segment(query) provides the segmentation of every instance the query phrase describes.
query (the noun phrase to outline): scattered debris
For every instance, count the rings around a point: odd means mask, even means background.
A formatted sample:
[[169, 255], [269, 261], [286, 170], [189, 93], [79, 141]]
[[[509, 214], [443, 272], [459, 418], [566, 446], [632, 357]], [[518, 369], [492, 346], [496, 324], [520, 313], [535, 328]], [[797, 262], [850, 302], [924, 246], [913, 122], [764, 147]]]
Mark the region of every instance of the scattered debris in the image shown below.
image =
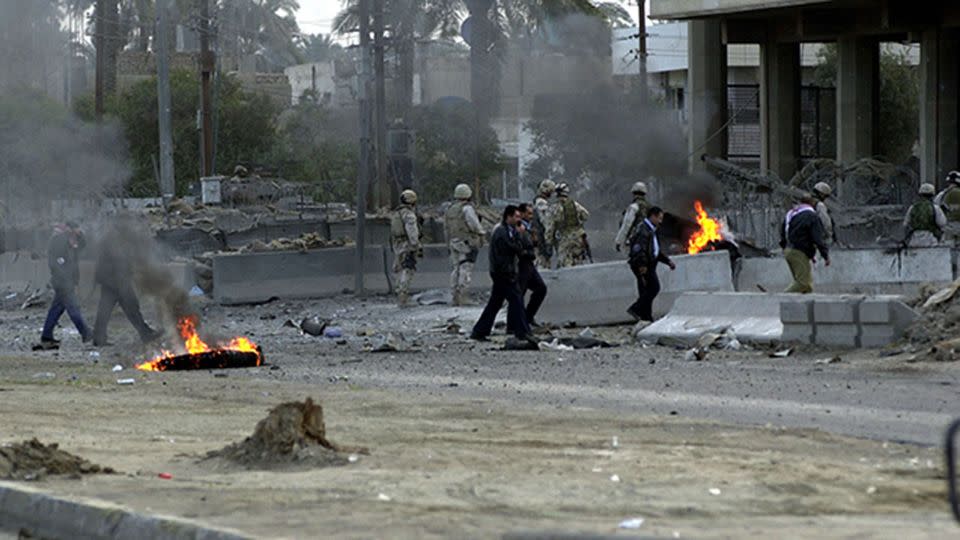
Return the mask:
[[0, 478], [9, 480], [28, 481], [40, 480], [49, 475], [67, 475], [73, 477], [78, 477], [84, 474], [111, 474], [115, 472], [112, 468], [99, 466], [79, 457], [59, 449], [58, 444], [54, 443], [45, 445], [35, 438], [29, 441], [0, 447]]
[[610, 481], [615, 483], [619, 483], [621, 480], [619, 476], [620, 475], [615, 474], [611, 476], [610, 477]]
[[118, 364], [114, 366], [113, 365], [112, 372], [118, 372], [123, 371], [124, 367], [121, 365]]
[[172, 474], [168, 473], [158, 473], [158, 478], [167, 480], [171, 480], [173, 478]]
[[575, 347], [568, 345], [562, 344], [558, 338], [556, 338], [550, 342], [540, 342], [538, 345], [538, 349], [541, 351], [551, 351], [556, 352], [573, 351]]
[[623, 520], [619, 523], [618, 528], [623, 529], [640, 529], [644, 522], [644, 518], [638, 517]]
[[391, 497], [383, 493], [379, 493], [378, 496], [378, 500], [381, 501], [385, 502], [389, 502], [392, 500]]
[[343, 337], [343, 332], [341, 328], [337, 327], [326, 327], [323, 333], [323, 337], [331, 339], [337, 339]]
[[350, 244], [346, 239], [325, 240], [318, 232], [303, 233], [299, 238], [292, 239], [288, 238], [279, 238], [266, 242], [259, 240], [255, 240], [238, 251], [241, 253], [251, 253], [278, 251], [297, 251], [304, 252], [314, 249], [320, 249], [334, 247], [342, 247]]
[[579, 337], [584, 338], [596, 338], [596, 334], [594, 332], [591, 328], [587, 327], [578, 334]]
[[39, 372], [41, 373], [37, 373], [32, 376], [33, 379], [42, 379], [47, 380], [52, 379], [56, 377], [55, 373], [49, 372]]
[[323, 335], [329, 323], [329, 321], [323, 320], [316, 316], [313, 316], [302, 320], [299, 327], [303, 333], [313, 336], [319, 336]]
[[711, 488], [707, 491], [712, 495], [715, 496], [719, 496], [723, 492], [718, 488]]
[[770, 353], [769, 358], [785, 358], [791, 356], [795, 350], [793, 348], [789, 348]]
[[118, 385], [134, 385], [135, 383], [135, 379], [131, 378], [127, 378], [123, 379], [118, 379], [117, 382]]
[[349, 461], [342, 453], [369, 454], [368, 449], [344, 447], [331, 442], [326, 435], [322, 407], [309, 398], [302, 402], [288, 402], [273, 408], [265, 418], [258, 423], [253, 434], [241, 442], [232, 444], [222, 449], [208, 453], [205, 459], [222, 459], [249, 468], [261, 469], [289, 465], [302, 465], [316, 467], [345, 465]]
[[815, 360], [814, 364], [819, 365], [825, 365], [838, 363], [842, 362], [842, 358], [839, 356], [834, 356], [834, 357]]
[[519, 351], [539, 351], [539, 344], [527, 339], [519, 339], [513, 336], [511, 336], [506, 339], [502, 350]]
[[452, 291], [448, 289], [434, 289], [419, 293], [413, 296], [412, 299], [415, 303], [425, 306], [436, 305], [448, 305], [453, 304]]
[[697, 347], [687, 351], [685, 355], [685, 361], [704, 361], [707, 359], [709, 352], [706, 348]]

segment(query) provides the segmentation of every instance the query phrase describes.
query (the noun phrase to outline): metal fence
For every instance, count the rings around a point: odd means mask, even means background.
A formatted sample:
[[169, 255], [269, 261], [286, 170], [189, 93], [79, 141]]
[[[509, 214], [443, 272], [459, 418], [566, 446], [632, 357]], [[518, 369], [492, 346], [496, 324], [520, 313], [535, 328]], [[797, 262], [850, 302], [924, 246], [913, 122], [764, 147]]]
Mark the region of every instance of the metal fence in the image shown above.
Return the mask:
[[[743, 166], [759, 168], [761, 155], [760, 88], [759, 84], [732, 84], [727, 87], [728, 99], [728, 112], [730, 120], [728, 128], [728, 159]], [[804, 160], [815, 158], [836, 158], [836, 92], [834, 88], [825, 88], [810, 86], [803, 86], [800, 93], [801, 109], [801, 142], [800, 157]]]

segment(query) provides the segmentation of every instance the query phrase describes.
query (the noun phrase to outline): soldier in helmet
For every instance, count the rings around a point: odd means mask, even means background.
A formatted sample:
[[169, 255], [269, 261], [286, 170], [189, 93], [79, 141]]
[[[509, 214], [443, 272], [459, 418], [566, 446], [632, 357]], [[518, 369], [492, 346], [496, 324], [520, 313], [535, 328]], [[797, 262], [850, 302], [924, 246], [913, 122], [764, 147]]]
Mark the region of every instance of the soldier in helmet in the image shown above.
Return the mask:
[[647, 185], [643, 182], [636, 182], [632, 187], [631, 191], [634, 197], [633, 201], [628, 207], [624, 213], [619, 231], [615, 239], [615, 248], [618, 253], [633, 236], [636, 227], [646, 219], [647, 212], [650, 210], [651, 206], [646, 199], [646, 195], [648, 190]]
[[956, 171], [951, 171], [947, 176], [947, 187], [937, 194], [933, 201], [935, 205], [942, 208], [949, 221], [953, 222], [960, 221], [960, 172]]
[[906, 233], [905, 243], [911, 245], [934, 245], [942, 239], [943, 230], [947, 223], [947, 219], [941, 207], [934, 204], [935, 188], [932, 184], [925, 183], [920, 186], [918, 194], [922, 198], [910, 207], [905, 216], [904, 223]]
[[393, 269], [397, 276], [397, 291], [398, 305], [405, 308], [409, 303], [409, 291], [411, 282], [416, 271], [417, 258], [423, 256], [420, 238], [420, 232], [419, 219], [416, 213], [417, 194], [413, 191], [408, 189], [403, 191], [400, 196], [400, 205], [393, 213], [391, 217], [391, 230], [392, 246], [395, 256]]
[[826, 200], [832, 195], [832, 189], [830, 185], [824, 182], [818, 182], [813, 189], [813, 193], [816, 200], [815, 210], [822, 224], [824, 235], [824, 240], [829, 244], [836, 243], [835, 225], [829, 210], [826, 204]]
[[467, 184], [458, 184], [454, 191], [454, 201], [448, 209], [445, 215], [445, 226], [452, 267], [451, 284], [454, 305], [465, 305], [469, 303], [469, 288], [472, 278], [472, 274], [485, 233], [471, 200], [472, 196], [472, 189]]
[[547, 178], [538, 185], [538, 196], [534, 199], [533, 210], [534, 214], [531, 233], [536, 243], [536, 265], [547, 270], [552, 269], [552, 258], [554, 254], [555, 247], [552, 241], [553, 235], [553, 226], [551, 198], [556, 189], [556, 184]]
[[557, 246], [558, 258], [558, 268], [582, 265], [587, 259], [587, 253], [586, 234], [583, 226], [589, 217], [589, 212], [581, 205], [570, 197], [570, 188], [566, 183], [562, 183], [557, 186], [556, 191], [558, 198], [552, 209], [553, 225], [553, 237]]

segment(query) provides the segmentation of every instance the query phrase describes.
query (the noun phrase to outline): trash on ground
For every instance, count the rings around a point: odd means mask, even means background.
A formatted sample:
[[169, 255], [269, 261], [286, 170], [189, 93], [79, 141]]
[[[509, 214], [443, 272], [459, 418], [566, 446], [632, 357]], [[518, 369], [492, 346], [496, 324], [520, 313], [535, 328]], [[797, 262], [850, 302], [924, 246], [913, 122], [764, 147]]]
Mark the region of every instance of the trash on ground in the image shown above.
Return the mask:
[[617, 483], [621, 481], [620, 476], [615, 474], [610, 477], [610, 481], [613, 482]]
[[710, 494], [714, 496], [718, 496], [722, 493], [720, 489], [718, 488], [711, 488], [708, 490]]
[[112, 369], [112, 372], [119, 372], [124, 370], [122, 369], [124, 369], [122, 365], [116, 364], [118, 365], [114, 365]]
[[131, 385], [135, 384], [135, 379], [131, 378], [127, 378], [123, 379], [118, 379], [117, 382], [118, 385]]
[[328, 326], [329, 322], [316, 316], [305, 318], [300, 322], [299, 328], [302, 333], [317, 337], [323, 335]]
[[687, 351], [685, 355], [685, 361], [705, 361], [707, 358], [709, 353], [708, 349], [697, 347]]
[[639, 517], [634, 518], [626, 519], [619, 523], [618, 528], [623, 529], [639, 529], [643, 524], [645, 520]]
[[834, 356], [834, 357], [815, 360], [814, 364], [821, 365], [840, 363], [843, 359], [839, 356]]
[[341, 328], [337, 327], [327, 327], [323, 332], [324, 337], [331, 339], [335, 339], [343, 337], [343, 332]]
[[569, 351], [573, 351], [575, 347], [571, 346], [562, 344], [559, 339], [555, 339], [550, 342], [539, 342], [538, 347], [539, 351], [551, 351], [558, 352]]
[[793, 348], [790, 348], [777, 351], [770, 354], [769, 357], [774, 358], [785, 358], [791, 356], [795, 350]]
[[173, 478], [172, 474], [168, 473], [158, 473], [158, 478], [162, 479], [169, 480]]

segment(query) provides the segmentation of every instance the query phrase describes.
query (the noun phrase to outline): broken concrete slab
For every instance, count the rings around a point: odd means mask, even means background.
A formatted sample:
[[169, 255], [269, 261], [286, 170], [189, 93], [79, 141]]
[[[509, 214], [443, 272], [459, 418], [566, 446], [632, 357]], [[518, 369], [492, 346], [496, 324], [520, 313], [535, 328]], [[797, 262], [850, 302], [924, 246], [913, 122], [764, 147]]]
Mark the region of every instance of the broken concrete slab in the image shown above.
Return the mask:
[[[918, 315], [897, 296], [815, 295], [746, 293], [687, 293], [680, 297], [668, 315], [638, 333], [637, 338], [649, 342], [656, 342], [665, 339], [693, 346], [703, 334], [729, 328], [743, 341], [764, 343], [783, 342], [794, 342], [843, 347], [879, 347], [894, 342]], [[859, 315], [865, 302], [868, 310], [883, 310], [880, 306], [885, 304], [890, 315], [885, 322], [878, 322], [878, 317], [872, 316], [865, 324]], [[809, 318], [803, 320], [803, 313]]]
[[[569, 324], [588, 325], [619, 324], [633, 321], [625, 311], [637, 298], [637, 280], [624, 260], [541, 272], [548, 289], [547, 297], [538, 315], [539, 322], [564, 326]], [[727, 252], [711, 252], [692, 256], [686, 255], [673, 258], [678, 270], [671, 272], [666, 266], [660, 266], [658, 272], [663, 290], [654, 305], [655, 315], [661, 315], [669, 311], [678, 297], [688, 291], [721, 291], [732, 292], [732, 274]]]

